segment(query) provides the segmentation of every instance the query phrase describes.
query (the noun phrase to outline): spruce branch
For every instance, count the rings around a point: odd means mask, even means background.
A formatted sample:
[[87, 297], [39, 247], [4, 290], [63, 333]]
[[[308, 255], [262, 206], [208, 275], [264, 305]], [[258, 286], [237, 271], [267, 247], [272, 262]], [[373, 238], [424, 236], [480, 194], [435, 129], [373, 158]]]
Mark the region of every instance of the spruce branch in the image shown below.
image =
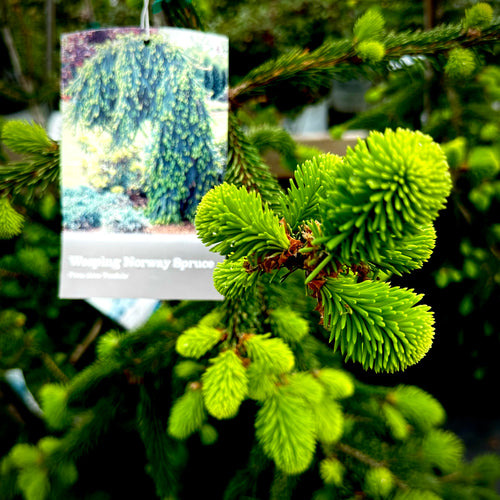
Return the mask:
[[233, 112], [229, 114], [228, 155], [227, 166], [224, 180], [228, 183], [245, 187], [247, 190], [259, 192], [264, 200], [273, 205], [281, 190], [277, 181], [261, 158], [257, 149], [245, 135], [237, 118]]
[[168, 420], [167, 432], [171, 436], [179, 440], [186, 439], [195, 432], [200, 431], [207, 418], [206, 411], [203, 400], [203, 395], [201, 389], [201, 385], [198, 381], [189, 384], [184, 394], [177, 399], [172, 406]]
[[334, 168], [335, 160], [341, 161], [339, 157], [332, 157], [333, 163], [324, 160], [326, 158], [321, 156], [305, 162], [297, 168], [291, 181], [286, 195], [280, 198], [281, 207], [281, 211], [292, 232], [296, 231], [299, 225], [304, 221], [319, 219], [320, 215], [318, 209], [318, 205], [322, 197], [325, 179], [334, 173]]
[[54, 360], [51, 355], [46, 352], [39, 352], [39, 356], [47, 369], [56, 379], [62, 382], [67, 383], [69, 380], [68, 376], [65, 374]]
[[266, 124], [263, 124], [256, 127], [250, 128], [247, 132], [247, 137], [249, 141], [258, 151], [260, 155], [269, 150], [275, 151], [286, 158], [292, 159], [295, 153], [296, 147], [296, 143], [287, 131], [279, 127]]
[[271, 334], [259, 335], [254, 335], [250, 334], [242, 336], [242, 342], [246, 350], [254, 368], [260, 374], [274, 374], [279, 375], [291, 371], [294, 366], [295, 362], [293, 354], [288, 345], [281, 338], [269, 338]]
[[432, 396], [418, 387], [414, 386], [399, 385], [388, 392], [386, 400], [395, 406], [411, 424], [426, 431], [443, 424], [446, 418], [446, 414], [444, 409], [440, 403]]
[[122, 407], [124, 396], [118, 390], [113, 392], [102, 398], [90, 409], [79, 415], [75, 422], [73, 427], [65, 434], [62, 440], [61, 445], [50, 458], [52, 464], [56, 464], [69, 460], [67, 459], [75, 460], [92, 448], [97, 445], [99, 439], [106, 433]]
[[103, 324], [103, 320], [99, 317], [95, 322], [88, 334], [85, 337], [82, 342], [77, 345], [72, 353], [69, 358], [69, 364], [75, 365], [81, 357], [95, 340], [99, 334], [101, 330]]
[[[335, 448], [340, 452], [351, 457], [364, 464], [374, 469], [385, 468], [386, 466], [385, 462], [378, 461], [365, 453], [343, 442], [338, 442], [340, 443], [336, 443]], [[401, 490], [406, 491], [410, 490], [409, 485], [393, 474], [392, 476], [395, 483]]]
[[204, 30], [203, 21], [198, 12], [195, 3], [189, 0], [155, 0], [153, 3], [153, 14], [158, 13], [161, 9], [165, 16], [168, 25], [176, 27], [198, 30]]
[[269, 61], [251, 71], [237, 86], [230, 89], [229, 98], [232, 107], [236, 108], [248, 101], [259, 97], [271, 100], [276, 95], [283, 91], [283, 84], [296, 88], [302, 88], [306, 89], [311, 98], [311, 102], [325, 95], [326, 89], [330, 88], [333, 75], [344, 69], [347, 73], [348, 69], [347, 63], [356, 56], [349, 40], [333, 43], [327, 43], [312, 52], [300, 50], [294, 50], [274, 60]]
[[198, 324], [198, 325], [191, 327], [186, 330], [177, 338], [176, 349], [179, 354], [185, 357], [198, 359], [209, 351], [218, 343], [222, 340], [223, 334], [220, 330], [209, 325]]
[[[230, 90], [229, 96], [232, 107], [236, 108], [248, 101], [259, 97], [272, 100], [284, 92], [283, 87], [298, 90], [303, 89], [313, 100], [323, 96], [330, 85], [333, 78], [344, 78], [350, 76], [354, 71], [365, 72], [369, 69], [374, 69], [373, 65], [361, 61], [356, 51], [353, 41], [343, 40], [334, 42], [327, 42], [312, 52], [299, 50], [288, 53], [265, 63], [251, 71], [239, 84]], [[500, 18], [493, 19], [491, 24], [480, 31], [469, 34], [461, 24], [440, 26], [428, 31], [397, 33], [389, 33], [380, 40], [385, 49], [384, 62], [396, 61], [407, 55], [411, 56], [422, 55], [436, 56], [458, 46], [467, 47], [478, 47], [500, 40]]]
[[366, 368], [388, 371], [402, 370], [420, 360], [429, 349], [434, 335], [432, 314], [427, 306], [417, 304], [422, 296], [375, 280], [377, 273], [387, 271], [399, 274], [419, 268], [430, 257], [435, 241], [434, 220], [444, 206], [452, 185], [445, 154], [430, 137], [419, 132], [399, 129], [372, 133], [365, 141], [361, 141], [342, 158], [332, 155], [323, 155], [299, 167], [286, 195], [280, 197], [282, 220], [254, 194], [230, 184], [222, 184], [211, 191], [201, 200], [196, 222], [198, 233], [204, 243], [214, 245], [212, 249], [229, 257], [214, 276], [218, 289], [228, 297], [235, 298], [255, 288], [258, 279], [283, 268], [305, 271], [305, 284], [317, 301], [323, 324], [331, 332], [330, 339], [346, 358], [359, 362]]

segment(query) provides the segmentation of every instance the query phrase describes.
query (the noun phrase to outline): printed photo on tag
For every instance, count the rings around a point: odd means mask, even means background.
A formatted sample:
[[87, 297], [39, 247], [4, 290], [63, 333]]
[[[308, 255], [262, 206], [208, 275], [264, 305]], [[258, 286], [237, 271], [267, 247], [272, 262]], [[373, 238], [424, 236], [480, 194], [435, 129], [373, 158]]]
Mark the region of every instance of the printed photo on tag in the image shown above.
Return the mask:
[[197, 237], [194, 222], [197, 207], [204, 194], [223, 180], [227, 155], [228, 103], [228, 40], [223, 36], [176, 28], [150, 29], [147, 39], [143, 30], [136, 28], [112, 28], [65, 34], [61, 37], [61, 178], [63, 229], [60, 286], [59, 295], [63, 298], [134, 298], [207, 300], [220, 298], [212, 283], [213, 268], [222, 258], [208, 250]]

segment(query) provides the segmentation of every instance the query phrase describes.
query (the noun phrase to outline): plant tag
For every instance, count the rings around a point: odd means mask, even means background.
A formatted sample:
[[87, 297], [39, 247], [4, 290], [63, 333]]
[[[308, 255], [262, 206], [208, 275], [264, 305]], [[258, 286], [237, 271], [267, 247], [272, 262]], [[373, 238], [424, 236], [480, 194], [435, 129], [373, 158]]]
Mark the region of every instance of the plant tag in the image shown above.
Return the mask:
[[127, 298], [208, 300], [221, 298], [212, 283], [213, 268], [223, 259], [208, 250], [197, 237], [193, 222], [198, 204], [205, 193], [223, 180], [227, 153], [228, 101], [228, 40], [223, 36], [176, 28], [151, 29], [146, 40], [143, 30], [136, 28], [112, 28], [65, 34], [61, 38], [61, 179], [63, 230], [59, 297], [64, 298]]

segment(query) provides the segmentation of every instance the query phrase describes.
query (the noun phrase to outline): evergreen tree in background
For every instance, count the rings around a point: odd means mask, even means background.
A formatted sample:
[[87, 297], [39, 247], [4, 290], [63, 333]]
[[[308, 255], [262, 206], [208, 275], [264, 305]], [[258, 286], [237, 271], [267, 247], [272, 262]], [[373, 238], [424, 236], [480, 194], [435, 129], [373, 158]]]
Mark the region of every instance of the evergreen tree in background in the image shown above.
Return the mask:
[[[0, 369], [21, 368], [40, 407], [4, 382], [1, 387], [8, 424], [1, 437], [0, 496], [7, 499], [107, 499], [136, 496], [153, 498], [296, 499], [495, 499], [495, 483], [500, 477], [500, 459], [490, 454], [466, 460], [463, 441], [445, 427], [446, 410], [432, 395], [412, 384], [389, 387], [359, 382], [354, 366], [378, 373], [396, 373], [422, 360], [442, 330], [422, 296], [406, 287], [433, 252], [436, 239], [435, 225], [453, 186], [453, 155], [424, 133], [403, 127], [374, 132], [342, 156], [317, 155], [296, 167], [293, 179], [284, 190], [258, 152], [267, 144], [290, 151], [289, 136], [269, 127], [264, 134], [248, 133], [243, 124], [255, 101], [273, 103], [285, 94], [302, 103], [322, 98], [332, 79], [380, 71], [405, 56], [435, 57], [437, 71], [467, 72], [470, 51], [488, 49], [499, 39], [499, 19], [482, 3], [467, 11], [461, 24], [441, 26], [423, 32], [385, 33], [382, 13], [371, 10], [358, 18], [349, 37], [324, 43], [313, 50], [293, 50], [258, 66], [230, 88], [229, 156], [225, 182], [206, 193], [195, 216], [199, 237], [227, 259], [214, 271], [214, 284], [226, 299], [222, 302], [165, 302], [144, 327], [126, 333], [79, 301], [56, 300], [60, 221], [57, 210], [58, 144], [49, 139], [41, 126], [9, 121], [2, 129], [2, 143], [22, 158], [0, 167], [0, 232], [5, 250], [0, 259]], [[200, 28], [201, 18], [189, 1], [154, 2], [182, 26]]]

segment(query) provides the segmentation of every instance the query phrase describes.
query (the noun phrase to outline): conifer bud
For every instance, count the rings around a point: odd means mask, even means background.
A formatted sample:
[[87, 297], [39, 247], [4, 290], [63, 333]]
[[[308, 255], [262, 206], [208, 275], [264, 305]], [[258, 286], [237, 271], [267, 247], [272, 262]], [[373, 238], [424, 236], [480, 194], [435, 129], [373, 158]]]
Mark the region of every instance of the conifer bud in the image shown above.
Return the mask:
[[318, 441], [324, 444], [331, 444], [337, 442], [341, 437], [343, 433], [343, 427], [344, 419], [342, 410], [339, 404], [334, 401], [325, 398], [322, 402], [312, 407], [316, 425], [316, 433]]
[[59, 448], [61, 444], [61, 441], [53, 436], [46, 436], [38, 441], [37, 446], [42, 451], [44, 455], [49, 455]]
[[47, 469], [39, 467], [30, 467], [22, 470], [20, 472], [17, 479], [17, 484], [23, 495], [26, 500], [49, 500], [50, 484], [48, 477]]
[[289, 372], [293, 367], [295, 363], [294, 356], [289, 346], [282, 340], [278, 338], [269, 338], [270, 334], [264, 335], [248, 335], [244, 343], [249, 356], [253, 363], [258, 363], [259, 367], [263, 373], [270, 373], [279, 374]]
[[486, 124], [481, 128], [480, 133], [480, 139], [485, 142], [495, 142], [500, 135], [500, 127], [497, 123], [491, 122]]
[[499, 159], [495, 153], [495, 149], [487, 146], [477, 146], [471, 150], [468, 160], [469, 173], [473, 178], [474, 181], [478, 182], [495, 177], [500, 169], [500, 163]]
[[410, 430], [408, 423], [401, 412], [396, 408], [390, 404], [386, 403], [382, 407], [382, 411], [386, 421], [386, 423], [389, 428], [391, 433], [394, 438], [400, 440], [404, 440], [408, 437]]
[[458, 467], [463, 457], [464, 451], [464, 445], [460, 438], [451, 432], [440, 429], [433, 429], [431, 432], [427, 433], [422, 444], [422, 448], [424, 455], [432, 465], [439, 468], [445, 474], [450, 473]]
[[44, 414], [44, 418], [50, 428], [57, 430], [62, 430], [70, 423], [70, 416], [67, 410], [67, 389], [61, 385], [53, 384], [46, 384], [41, 388], [40, 393], [41, 406]]
[[376, 371], [399, 371], [421, 360], [430, 348], [434, 334], [433, 321], [433, 314], [427, 306], [417, 305], [423, 296], [415, 294], [410, 290], [389, 286], [386, 282], [374, 281], [363, 281], [358, 283], [350, 277], [344, 278], [328, 278], [320, 290], [323, 309], [324, 326], [331, 331], [330, 341], [334, 341], [334, 349], [340, 349], [347, 359], [351, 358]]
[[476, 60], [473, 52], [469, 49], [458, 47], [451, 50], [448, 55], [448, 60], [444, 69], [446, 74], [451, 78], [455, 80], [462, 79], [467, 79], [471, 77], [476, 69]]
[[178, 363], [174, 368], [174, 372], [175, 376], [181, 379], [188, 379], [199, 374], [203, 369], [204, 371], [204, 366], [194, 361], [190, 360], [186, 360]]
[[217, 291], [226, 298], [236, 298], [241, 296], [248, 288], [254, 286], [258, 277], [258, 273], [248, 273], [244, 266], [246, 261], [245, 257], [240, 259], [227, 259], [217, 264], [214, 270], [213, 275], [214, 285]]
[[324, 401], [325, 393], [325, 388], [317, 379], [314, 375], [309, 372], [296, 372], [287, 376], [288, 382], [288, 390], [293, 393], [302, 398], [314, 406], [320, 404]]
[[258, 440], [267, 456], [273, 459], [277, 467], [289, 475], [299, 474], [305, 471], [310, 465], [314, 455], [315, 447], [315, 435], [314, 416], [310, 407], [303, 399], [290, 391], [288, 386], [281, 386], [273, 396], [266, 400], [258, 412], [255, 422], [256, 434]]
[[411, 386], [399, 385], [387, 395], [387, 400], [394, 404], [401, 414], [413, 424], [424, 430], [430, 430], [432, 427], [440, 425], [444, 422], [446, 416], [445, 411], [440, 403], [428, 393], [416, 386]]
[[53, 271], [53, 267], [45, 251], [40, 248], [33, 248], [25, 247], [18, 251], [16, 256], [18, 261], [18, 265], [25, 273], [35, 277], [40, 278], [45, 280], [51, 278]]
[[451, 169], [455, 169], [461, 166], [465, 162], [466, 154], [467, 140], [463, 137], [458, 137], [442, 145], [442, 148], [447, 158], [448, 163]]
[[206, 413], [204, 407], [202, 393], [199, 388], [199, 384], [192, 384], [181, 397], [176, 400], [171, 410], [168, 422], [167, 431], [169, 435], [178, 439], [185, 439], [201, 428], [206, 418]]
[[385, 54], [385, 50], [384, 46], [381, 42], [373, 40], [367, 40], [359, 43], [356, 48], [356, 52], [359, 57], [364, 61], [371, 63], [375, 63], [380, 62], [383, 58]]
[[349, 397], [354, 393], [354, 385], [351, 376], [346, 372], [342, 370], [330, 368], [324, 368], [314, 373], [315, 375], [324, 386], [328, 394], [335, 399], [341, 399]]
[[273, 333], [277, 335], [288, 342], [297, 342], [307, 335], [309, 330], [309, 324], [300, 314], [288, 307], [283, 307], [270, 311], [269, 318]]
[[203, 444], [207, 446], [213, 444], [217, 442], [218, 436], [217, 430], [211, 425], [207, 424], [204, 424], [201, 428], [199, 432], [200, 434], [200, 439]]
[[35, 446], [28, 444], [24, 443], [20, 443], [15, 445], [10, 451], [9, 456], [14, 466], [18, 468], [22, 468], [32, 466], [36, 464], [40, 457], [40, 451]]
[[[381, 132], [372, 132], [365, 141], [359, 141], [354, 149], [349, 148], [342, 164], [336, 164], [334, 181], [327, 182], [319, 207], [322, 219], [322, 232], [314, 242], [325, 244], [327, 251], [334, 252], [337, 259], [346, 262], [373, 262], [381, 266], [386, 259], [380, 253], [395, 246], [392, 242], [418, 233], [431, 224], [445, 204], [452, 185], [448, 166], [443, 151], [428, 135], [404, 129]], [[403, 270], [408, 268], [403, 262]], [[403, 261], [409, 261], [403, 255]]]
[[221, 340], [222, 336], [221, 331], [213, 327], [202, 325], [198, 325], [185, 330], [178, 338], [176, 344], [176, 349], [179, 354], [186, 357], [195, 358], [199, 358], [209, 351], [211, 349]]
[[20, 234], [23, 224], [24, 218], [17, 212], [13, 209], [7, 197], [0, 197], [0, 239], [8, 239]]
[[78, 471], [76, 466], [74, 462], [70, 461], [66, 461], [59, 464], [55, 471], [57, 477], [60, 483], [66, 487], [73, 485], [77, 481], [78, 477]]
[[391, 472], [386, 467], [375, 467], [368, 470], [365, 477], [365, 491], [371, 496], [375, 498], [387, 498], [394, 486], [394, 479]]
[[493, 16], [493, 11], [492, 7], [488, 3], [480, 2], [470, 8], [466, 10], [463, 24], [465, 29], [467, 30], [472, 28], [473, 29], [483, 28], [487, 26], [492, 22]]
[[210, 360], [211, 365], [202, 376], [202, 389], [205, 405], [209, 414], [219, 419], [227, 419], [232, 418], [236, 415], [243, 400], [247, 397], [248, 391], [248, 378], [244, 367], [240, 358], [231, 349], [220, 353], [216, 358]]
[[319, 472], [321, 477], [325, 484], [335, 486], [341, 486], [343, 481], [343, 477], [345, 470], [345, 468], [341, 462], [335, 458], [329, 458], [321, 461], [319, 465]]
[[249, 255], [256, 257], [263, 256], [288, 249], [290, 243], [284, 227], [279, 221], [278, 216], [263, 201], [261, 195], [256, 192], [249, 192], [244, 186], [238, 187], [233, 184], [223, 183], [210, 190], [202, 199], [198, 207], [195, 220], [195, 225], [201, 241], [207, 245], [214, 245], [211, 250], [226, 256], [230, 255], [233, 260]]
[[108, 359], [112, 358], [114, 353], [119, 346], [122, 335], [118, 331], [111, 330], [104, 335], [99, 338], [96, 348], [96, 351], [99, 359]]
[[248, 384], [248, 397], [258, 401], [264, 401], [277, 392], [277, 384], [279, 381], [278, 376], [274, 374], [269, 374], [263, 373], [258, 364], [253, 363], [247, 368]]
[[355, 41], [360, 42], [371, 39], [372, 40], [380, 39], [382, 37], [384, 29], [385, 21], [380, 10], [376, 8], [371, 8], [360, 17], [355, 23], [353, 31]]

